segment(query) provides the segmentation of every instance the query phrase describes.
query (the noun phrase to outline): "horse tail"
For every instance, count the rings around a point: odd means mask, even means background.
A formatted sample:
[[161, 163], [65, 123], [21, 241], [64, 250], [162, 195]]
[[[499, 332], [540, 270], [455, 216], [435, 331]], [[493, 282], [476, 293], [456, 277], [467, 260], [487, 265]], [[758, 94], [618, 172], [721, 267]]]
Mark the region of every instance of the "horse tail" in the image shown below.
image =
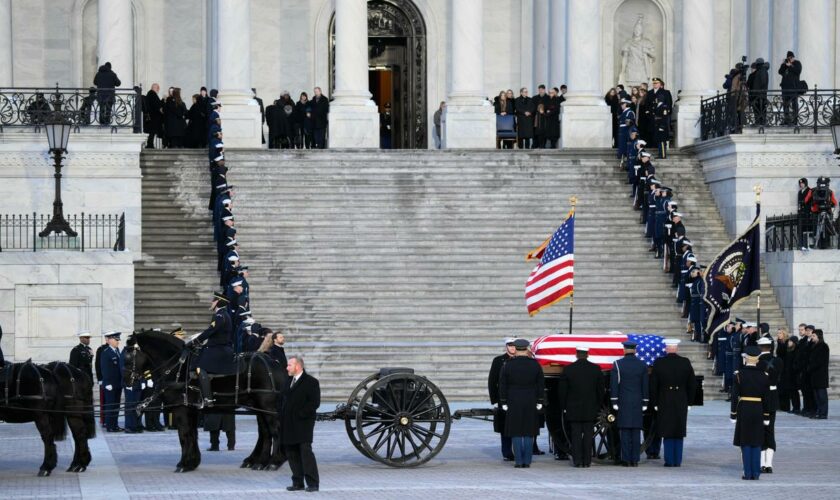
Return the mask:
[[94, 414], [93, 389], [95, 387], [92, 381], [87, 377], [85, 377], [86, 382], [84, 389], [83, 388], [84, 393], [81, 398], [83, 402], [83, 417], [82, 417], [86, 430], [88, 438], [91, 439], [96, 437], [96, 420]]
[[60, 385], [59, 379], [50, 372], [50, 378], [44, 377], [44, 384], [53, 383], [53, 390], [49, 391], [45, 386], [46, 393], [52, 392], [54, 404], [49, 409], [49, 419], [54, 441], [64, 441], [67, 434], [67, 416], [64, 412], [64, 399]]

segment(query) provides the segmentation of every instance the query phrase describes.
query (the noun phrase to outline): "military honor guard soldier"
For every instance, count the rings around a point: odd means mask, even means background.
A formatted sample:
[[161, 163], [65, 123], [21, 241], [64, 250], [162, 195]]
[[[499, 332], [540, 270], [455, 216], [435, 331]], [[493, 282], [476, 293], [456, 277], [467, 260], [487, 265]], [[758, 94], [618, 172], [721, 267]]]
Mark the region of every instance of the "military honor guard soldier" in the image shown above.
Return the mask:
[[761, 473], [760, 465], [761, 451], [765, 441], [765, 427], [770, 426], [770, 384], [769, 377], [757, 366], [759, 361], [760, 349], [755, 345], [746, 347], [744, 354], [744, 365], [735, 373], [733, 382], [730, 419], [735, 425], [733, 444], [741, 448], [743, 467], [742, 480], [758, 480]]
[[648, 373], [646, 364], [635, 356], [636, 343], [628, 340], [623, 343], [624, 349], [624, 357], [614, 362], [610, 373], [611, 398], [612, 408], [618, 412], [617, 424], [620, 432], [621, 460], [623, 466], [637, 467], [640, 459], [640, 434], [643, 427], [643, 412], [648, 408]]
[[563, 373], [565, 380], [560, 386], [560, 400], [565, 402], [564, 406], [566, 420], [570, 423], [572, 460], [574, 467], [581, 468], [591, 467], [593, 431], [605, 392], [605, 384], [600, 367], [588, 360], [588, 347], [579, 345], [576, 349], [577, 360], [564, 368]]
[[773, 356], [773, 341], [767, 337], [762, 337], [756, 342], [761, 352], [759, 357], [758, 368], [768, 375], [769, 381], [769, 425], [765, 425], [765, 438], [762, 446], [760, 472], [773, 473], [773, 459], [776, 448], [775, 429], [776, 414], [779, 408], [779, 393], [778, 389], [781, 375], [784, 369], [784, 360]]
[[529, 468], [532, 460], [534, 437], [538, 434], [539, 412], [542, 408], [545, 395], [543, 371], [537, 360], [530, 357], [528, 340], [518, 338], [514, 343], [516, 351], [514, 357], [506, 362], [501, 370], [499, 386], [499, 400], [505, 414], [505, 434], [511, 437], [515, 463], [515, 468]]
[[505, 434], [505, 412], [499, 408], [499, 380], [502, 369], [506, 362], [514, 357], [516, 350], [514, 344], [516, 339], [508, 337], [505, 341], [505, 353], [495, 357], [492, 362], [488, 378], [488, 388], [490, 401], [496, 410], [493, 422], [494, 432], [499, 433], [501, 442], [501, 451], [504, 461], [514, 461], [511, 437]]
[[666, 356], [659, 358], [653, 363], [650, 382], [650, 389], [651, 401], [657, 414], [657, 433], [664, 440], [664, 467], [681, 467], [683, 451], [683, 441], [686, 434], [688, 412], [694, 399], [696, 388], [696, 380], [693, 368], [689, 360], [677, 354], [680, 341], [676, 339], [665, 339]]
[[102, 375], [101, 382], [104, 394], [104, 421], [107, 432], [121, 432], [125, 430], [118, 425], [122, 387], [123, 365], [119, 344], [121, 332], [112, 331], [104, 334], [106, 341], [106, 346], [101, 352], [99, 362]]
[[70, 365], [78, 369], [90, 377], [92, 383], [93, 381], [93, 367], [94, 355], [92, 350], [89, 345], [91, 336], [90, 332], [84, 331], [77, 334], [79, 342], [70, 352], [69, 361]]

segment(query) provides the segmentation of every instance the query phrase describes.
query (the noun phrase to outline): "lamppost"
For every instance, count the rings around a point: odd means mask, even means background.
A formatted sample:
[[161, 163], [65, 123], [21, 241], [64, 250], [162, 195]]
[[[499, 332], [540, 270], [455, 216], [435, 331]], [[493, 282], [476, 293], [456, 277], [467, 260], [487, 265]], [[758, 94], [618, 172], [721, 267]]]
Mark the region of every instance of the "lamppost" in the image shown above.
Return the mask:
[[71, 237], [76, 237], [77, 233], [73, 231], [63, 214], [63, 205], [61, 197], [61, 175], [63, 154], [66, 152], [72, 125], [68, 120], [64, 119], [61, 113], [56, 111], [51, 118], [45, 125], [46, 133], [50, 152], [54, 156], [55, 180], [55, 192], [52, 218], [43, 231], [39, 233], [39, 237], [44, 237], [54, 232], [58, 234], [64, 233]]

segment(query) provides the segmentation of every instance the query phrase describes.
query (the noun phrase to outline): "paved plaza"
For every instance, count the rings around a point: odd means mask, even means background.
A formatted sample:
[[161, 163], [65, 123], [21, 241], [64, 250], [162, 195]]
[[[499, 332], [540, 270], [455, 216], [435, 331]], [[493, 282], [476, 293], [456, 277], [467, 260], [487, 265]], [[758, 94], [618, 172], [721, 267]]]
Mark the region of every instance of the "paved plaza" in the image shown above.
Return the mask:
[[[775, 462], [776, 473], [762, 476], [759, 482], [741, 481], [739, 450], [731, 445], [732, 427], [728, 419], [728, 405], [716, 401], [691, 411], [684, 465], [679, 469], [665, 469], [660, 461], [643, 461], [638, 469], [595, 465], [590, 469], [575, 469], [548, 456], [536, 457], [531, 470], [516, 470], [500, 460], [497, 448], [498, 439], [490, 423], [468, 420], [455, 422], [444, 450], [426, 466], [405, 470], [393, 469], [367, 460], [354, 449], [346, 435], [343, 422], [317, 423], [315, 447], [321, 478], [321, 491], [316, 494], [330, 498], [420, 499], [471, 498], [700, 498], [838, 498], [840, 487], [840, 418], [833, 416], [822, 422], [781, 414], [776, 422], [779, 448]], [[181, 475], [172, 472], [179, 456], [178, 439], [175, 431], [134, 435], [101, 433], [91, 444], [93, 459], [90, 469], [81, 475], [64, 472], [72, 456], [71, 441], [59, 443], [59, 465], [50, 478], [35, 477], [43, 452], [34, 424], [0, 424], [0, 490], [3, 498], [156, 499], [160, 498], [231, 499], [306, 496], [310, 493], [285, 491], [291, 480], [287, 464], [278, 472], [261, 472], [238, 469], [239, 462], [248, 454], [257, 436], [254, 418], [242, 416], [237, 421], [237, 451], [203, 452], [199, 470]], [[207, 432], [200, 435], [202, 450], [208, 446]], [[840, 403], [832, 401], [831, 414], [838, 415]], [[480, 406], [475, 404], [454, 404], [453, 409]], [[548, 447], [543, 433], [540, 443], [544, 450]]]

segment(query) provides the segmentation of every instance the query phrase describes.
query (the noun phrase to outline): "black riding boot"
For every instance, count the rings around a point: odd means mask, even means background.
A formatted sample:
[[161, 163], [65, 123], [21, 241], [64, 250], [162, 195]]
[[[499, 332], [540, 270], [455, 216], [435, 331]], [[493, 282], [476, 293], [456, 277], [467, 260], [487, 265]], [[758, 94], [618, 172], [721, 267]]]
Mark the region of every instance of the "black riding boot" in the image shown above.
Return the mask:
[[220, 437], [220, 431], [216, 430], [217, 431], [209, 431], [210, 437], [210, 448], [207, 449], [207, 451], [219, 451]]
[[214, 400], [212, 397], [211, 380], [209, 374], [204, 370], [199, 370], [199, 380], [203, 401], [203, 407], [209, 407], [213, 406]]
[[236, 440], [235, 435], [235, 431], [226, 431], [227, 444], [227, 448], [230, 452], [231, 451], [235, 450], [235, 446]]

